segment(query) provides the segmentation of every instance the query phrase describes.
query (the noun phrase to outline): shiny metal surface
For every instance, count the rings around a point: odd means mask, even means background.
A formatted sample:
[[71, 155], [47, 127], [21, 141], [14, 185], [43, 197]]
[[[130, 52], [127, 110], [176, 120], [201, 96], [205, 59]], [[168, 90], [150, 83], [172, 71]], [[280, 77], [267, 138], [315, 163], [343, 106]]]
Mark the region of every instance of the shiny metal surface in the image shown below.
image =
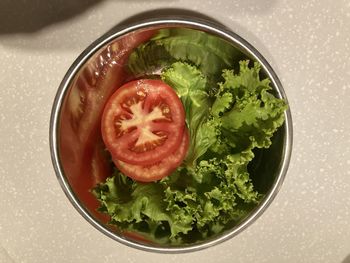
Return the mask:
[[285, 113], [285, 123], [282, 129], [282, 154], [277, 168], [277, 172], [272, 186], [259, 206], [244, 220], [229, 231], [225, 232], [221, 235], [199, 243], [178, 247], [152, 245], [141, 243], [131, 239], [124, 237], [113, 231], [104, 224], [91, 213], [79, 199], [77, 195], [74, 191], [62, 164], [62, 156], [60, 156], [59, 144], [60, 120], [63, 114], [61, 110], [70, 87], [76, 75], [85, 63], [92, 57], [102, 48], [113, 40], [137, 30], [145, 30], [151, 28], [158, 29], [171, 26], [182, 27], [187, 27], [208, 32], [222, 38], [227, 40], [240, 49], [250, 57], [260, 62], [265, 73], [271, 80], [271, 84], [280, 98], [287, 99], [281, 83], [270, 65], [258, 51], [246, 41], [236, 34], [230, 31], [210, 22], [185, 18], [163, 18], [165, 19], [154, 20], [141, 22], [122, 29], [116, 32], [105, 35], [97, 40], [82, 53], [73, 64], [62, 81], [57, 93], [52, 110], [50, 125], [50, 138], [51, 156], [54, 168], [58, 179], [65, 193], [78, 212], [91, 224], [97, 229], [109, 237], [126, 245], [136, 248], [149, 251], [164, 253], [178, 253], [194, 251], [206, 248], [220, 243], [238, 234], [255, 221], [268, 207], [278, 192], [286, 175], [291, 155], [293, 134], [292, 127], [292, 120], [289, 108]]

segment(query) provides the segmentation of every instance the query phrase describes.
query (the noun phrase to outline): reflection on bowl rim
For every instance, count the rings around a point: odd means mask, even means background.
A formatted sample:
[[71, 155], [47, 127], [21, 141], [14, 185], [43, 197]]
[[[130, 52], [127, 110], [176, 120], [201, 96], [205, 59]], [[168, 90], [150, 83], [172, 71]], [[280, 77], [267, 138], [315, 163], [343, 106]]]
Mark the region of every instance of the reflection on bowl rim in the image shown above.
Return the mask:
[[113, 239], [131, 247], [153, 252], [168, 253], [179, 253], [196, 251], [213, 246], [229, 239], [238, 234], [251, 224], [265, 211], [277, 194], [284, 180], [289, 164], [291, 156], [293, 131], [290, 109], [285, 111], [285, 122], [283, 127], [285, 131], [283, 157], [279, 169], [278, 174], [272, 187], [262, 201], [249, 215], [249, 216], [229, 231], [219, 236], [197, 244], [183, 246], [165, 247], [147, 245], [131, 241], [118, 235], [105, 227], [96, 220], [90, 214], [80, 203], [75, 196], [64, 174], [59, 155], [57, 139], [60, 110], [64, 99], [71, 82], [76, 74], [85, 62], [102, 47], [111, 41], [132, 31], [154, 27], [157, 28], [172, 26], [181, 27], [187, 27], [208, 32], [227, 40], [239, 47], [246, 53], [260, 63], [263, 69], [271, 80], [272, 86], [276, 90], [278, 97], [282, 98], [287, 101], [286, 96], [281, 83], [273, 69], [262, 55], [251, 45], [245, 40], [233, 32], [230, 31], [210, 22], [198, 19], [177, 17], [175, 18], [167, 18], [147, 20], [124, 28], [116, 32], [106, 34], [90, 45], [75, 61], [69, 69], [60, 85], [55, 98], [51, 114], [49, 135], [50, 137], [50, 144], [51, 156], [55, 172], [63, 190], [68, 198], [80, 214], [91, 224], [97, 229], [106, 235]]

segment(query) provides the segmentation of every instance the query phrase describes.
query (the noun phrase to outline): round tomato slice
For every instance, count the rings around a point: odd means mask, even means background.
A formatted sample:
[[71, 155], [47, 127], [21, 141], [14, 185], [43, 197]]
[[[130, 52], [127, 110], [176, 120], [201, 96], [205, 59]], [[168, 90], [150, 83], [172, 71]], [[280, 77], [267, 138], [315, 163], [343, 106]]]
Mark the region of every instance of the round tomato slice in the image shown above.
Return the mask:
[[155, 164], [149, 166], [135, 165], [131, 164], [118, 160], [113, 160], [118, 169], [125, 175], [137, 181], [146, 182], [150, 182], [158, 180], [163, 178], [171, 174], [182, 162], [186, 156], [189, 144], [189, 135], [187, 129], [186, 129], [183, 134], [182, 140], [180, 146], [175, 152], [164, 158], [159, 162]]
[[185, 113], [182, 103], [173, 89], [161, 80], [142, 79], [129, 82], [125, 84], [116, 91], [107, 102], [102, 116], [101, 129], [103, 139], [107, 148], [114, 159], [132, 164], [141, 165], [150, 165], [158, 162], [176, 150], [180, 145], [185, 124]]

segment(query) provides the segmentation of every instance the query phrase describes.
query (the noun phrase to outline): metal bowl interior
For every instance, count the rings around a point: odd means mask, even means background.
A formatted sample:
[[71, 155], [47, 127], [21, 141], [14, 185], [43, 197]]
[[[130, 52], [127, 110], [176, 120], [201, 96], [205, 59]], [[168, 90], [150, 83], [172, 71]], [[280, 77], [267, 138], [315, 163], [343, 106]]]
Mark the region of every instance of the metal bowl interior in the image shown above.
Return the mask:
[[97, 229], [111, 238], [129, 246], [145, 250], [164, 253], [187, 252], [202, 249], [219, 243], [236, 235], [258, 218], [271, 202], [280, 188], [287, 171], [291, 153], [292, 143], [292, 122], [289, 108], [285, 113], [285, 123], [274, 136], [272, 145], [268, 150], [255, 151], [256, 157], [251, 169], [251, 177], [257, 190], [266, 195], [261, 202], [248, 216], [238, 223], [228, 227], [221, 233], [204, 240], [195, 240], [191, 243], [178, 246], [150, 243], [133, 235], [126, 234], [107, 224], [109, 218], [97, 211], [98, 203], [90, 191], [96, 184], [107, 177], [110, 173], [109, 165], [100, 134], [99, 120], [105, 102], [115, 89], [129, 78], [125, 65], [131, 50], [143, 42], [148, 40], [157, 30], [172, 27], [188, 28], [192, 30], [204, 32], [225, 40], [235, 47], [239, 58], [247, 58], [259, 62], [262, 66], [263, 74], [271, 79], [271, 84], [276, 96], [287, 101], [282, 85], [272, 68], [259, 52], [246, 41], [234, 33], [205, 21], [198, 21], [179, 18], [169, 18], [142, 22], [103, 36], [86, 49], [77, 59], [68, 71], [59, 88], [53, 106], [50, 125], [50, 140], [51, 154], [54, 168], [59, 181], [65, 193], [80, 214]]

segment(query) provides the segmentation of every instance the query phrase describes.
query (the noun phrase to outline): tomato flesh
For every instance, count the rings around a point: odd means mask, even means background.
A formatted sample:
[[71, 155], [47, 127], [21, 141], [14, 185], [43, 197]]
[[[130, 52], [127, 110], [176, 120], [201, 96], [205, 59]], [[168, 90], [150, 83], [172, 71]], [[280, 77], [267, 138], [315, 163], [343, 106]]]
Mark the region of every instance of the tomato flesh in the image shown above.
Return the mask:
[[185, 123], [185, 113], [182, 103], [173, 89], [161, 80], [142, 79], [129, 82], [120, 87], [111, 97], [108, 101], [103, 112], [101, 126], [102, 136], [106, 146], [113, 158], [130, 164], [141, 165], [151, 165], [162, 160], [162, 159], [175, 151], [179, 146], [182, 140]]
[[186, 127], [186, 130], [184, 131], [181, 143], [176, 151], [157, 163], [149, 166], [145, 166], [129, 164], [119, 160], [114, 160], [115, 164], [120, 171], [127, 176], [137, 181], [146, 182], [150, 182], [158, 180], [163, 178], [169, 175], [181, 164], [185, 157], [188, 149], [189, 143], [189, 135]]

